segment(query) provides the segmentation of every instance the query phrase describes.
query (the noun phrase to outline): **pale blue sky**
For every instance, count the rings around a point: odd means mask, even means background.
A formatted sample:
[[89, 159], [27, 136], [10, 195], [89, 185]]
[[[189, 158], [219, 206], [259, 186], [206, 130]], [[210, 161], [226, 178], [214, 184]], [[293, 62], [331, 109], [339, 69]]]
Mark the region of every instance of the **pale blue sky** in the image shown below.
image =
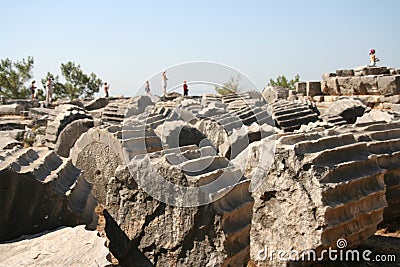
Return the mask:
[[[80, 64], [86, 73], [94, 72], [105, 81], [109, 81], [111, 94], [133, 95], [141, 84], [156, 73], [173, 65], [193, 61], [211, 61], [228, 65], [244, 73], [261, 88], [265, 86], [270, 78], [283, 74], [291, 78], [298, 73], [302, 80], [319, 80], [322, 74], [340, 68], [350, 68], [368, 63], [368, 52], [370, 48], [375, 48], [382, 65], [400, 68], [399, 40], [400, 20], [399, 15], [400, 1], [346, 1], [342, 0], [330, 1], [233, 1], [100, 1], [24, 1], [14, 0], [0, 3], [1, 16], [0, 31], [0, 58], [21, 59], [32, 55], [35, 60], [34, 74], [37, 81], [43, 78], [47, 71], [60, 75], [59, 65], [70, 60]], [[162, 87], [155, 83], [151, 88]]]

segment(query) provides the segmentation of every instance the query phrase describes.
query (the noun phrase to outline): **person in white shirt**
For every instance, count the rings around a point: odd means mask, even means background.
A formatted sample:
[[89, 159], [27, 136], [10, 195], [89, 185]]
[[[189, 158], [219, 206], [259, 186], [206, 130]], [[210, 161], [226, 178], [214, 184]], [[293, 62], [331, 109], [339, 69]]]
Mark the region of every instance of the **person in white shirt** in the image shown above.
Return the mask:
[[52, 79], [51, 81], [50, 77], [46, 83], [46, 103], [47, 105], [51, 104], [53, 96], [53, 88]]
[[147, 80], [145, 84], [145, 91], [147, 96], [151, 96], [150, 89], [149, 81]]
[[166, 95], [167, 91], [166, 92], [167, 85], [167, 81], [168, 79], [166, 75], [166, 71], [163, 71], [162, 78], [164, 91], [164, 95]]

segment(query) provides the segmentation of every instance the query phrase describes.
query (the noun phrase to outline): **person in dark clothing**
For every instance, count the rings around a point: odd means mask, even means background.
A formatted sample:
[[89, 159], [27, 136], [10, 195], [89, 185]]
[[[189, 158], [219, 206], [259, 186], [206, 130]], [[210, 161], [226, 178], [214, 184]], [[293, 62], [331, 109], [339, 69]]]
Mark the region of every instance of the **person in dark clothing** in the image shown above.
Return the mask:
[[33, 80], [30, 88], [31, 94], [31, 99], [34, 100], [35, 98], [35, 91], [37, 87], [35, 85], [35, 79], [34, 82]]
[[188, 86], [186, 82], [187, 81], [184, 81], [183, 86], [183, 90], [184, 96], [188, 96]]

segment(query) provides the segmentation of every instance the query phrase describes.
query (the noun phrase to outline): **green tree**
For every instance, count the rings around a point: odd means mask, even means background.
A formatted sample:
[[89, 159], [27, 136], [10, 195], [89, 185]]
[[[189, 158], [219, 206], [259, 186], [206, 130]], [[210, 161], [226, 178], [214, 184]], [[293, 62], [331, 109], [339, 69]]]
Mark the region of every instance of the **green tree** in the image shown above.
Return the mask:
[[30, 94], [29, 85], [27, 86], [25, 85], [28, 80], [32, 79], [33, 76], [32, 71], [34, 63], [34, 58], [29, 56], [27, 59], [22, 59], [22, 61], [18, 61], [14, 62], [7, 58], [1, 60], [0, 65], [0, 94], [9, 98], [29, 98]]
[[275, 79], [277, 80], [275, 81], [272, 79], [271, 78], [267, 86], [278, 86], [290, 89], [295, 89], [295, 84], [300, 81], [300, 77], [298, 73], [294, 78], [294, 79], [289, 80], [284, 76], [286, 75], [279, 76]]
[[54, 94], [58, 97], [68, 97], [72, 100], [81, 96], [86, 97], [93, 97], [94, 93], [99, 92], [99, 88], [103, 81], [100, 79], [93, 73], [89, 75], [85, 74], [81, 69], [80, 65], [77, 65], [73, 62], [70, 61], [65, 64], [61, 64], [61, 72], [66, 82], [60, 86], [54, 88]]
[[226, 95], [234, 93], [236, 93], [239, 91], [239, 87], [240, 77], [238, 76], [234, 77], [231, 77], [229, 81], [225, 83], [224, 83], [222, 87], [215, 86], [215, 89], [218, 94], [222, 95]]

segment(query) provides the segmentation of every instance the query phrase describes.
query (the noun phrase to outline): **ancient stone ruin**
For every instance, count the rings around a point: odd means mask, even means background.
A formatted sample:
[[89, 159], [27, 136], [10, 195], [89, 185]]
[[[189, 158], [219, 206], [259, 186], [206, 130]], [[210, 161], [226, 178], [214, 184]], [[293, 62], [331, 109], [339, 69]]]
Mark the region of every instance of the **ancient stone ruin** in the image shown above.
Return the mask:
[[[0, 219], [0, 265], [15, 266], [24, 260], [30, 265], [59, 265], [110, 266], [118, 263], [122, 266], [278, 266], [318, 264], [312, 256], [330, 248], [339, 249], [371, 248], [371, 239], [379, 228], [398, 231], [400, 224], [400, 74], [398, 70], [381, 67], [361, 67], [324, 74], [322, 81], [299, 82], [295, 91], [280, 88], [268, 87], [261, 93], [251, 91], [222, 96], [210, 94], [188, 97], [172, 94], [161, 97], [103, 98], [55, 104], [55, 108], [44, 108], [36, 101], [6, 101], [0, 108], [0, 136], [2, 149], [0, 153], [0, 204], [3, 214]], [[298, 258], [269, 258], [265, 247], [270, 251], [297, 251]], [[382, 237], [383, 241], [371, 249], [378, 251], [400, 241]], [[400, 249], [388, 249], [387, 253], [394, 253], [398, 258], [393, 267], [400, 262]], [[42, 243], [52, 247], [57, 253], [44, 254]], [[66, 238], [76, 241], [59, 246], [55, 245]], [[85, 239], [91, 247], [79, 248]], [[27, 250], [43, 256], [31, 257]], [[329, 259], [322, 257], [323, 264], [330, 264]], [[81, 251], [85, 257], [80, 257], [75, 251]], [[337, 240], [346, 241], [345, 247]]]

